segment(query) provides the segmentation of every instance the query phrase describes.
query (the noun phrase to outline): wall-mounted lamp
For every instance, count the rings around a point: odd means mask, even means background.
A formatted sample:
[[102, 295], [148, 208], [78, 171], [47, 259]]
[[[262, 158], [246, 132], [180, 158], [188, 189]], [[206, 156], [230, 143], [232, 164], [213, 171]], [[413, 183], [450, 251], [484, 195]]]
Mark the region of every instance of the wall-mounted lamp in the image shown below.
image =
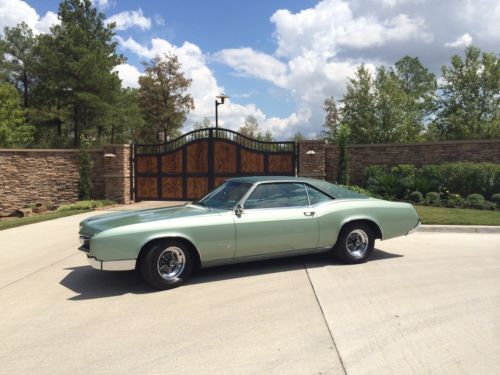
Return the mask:
[[112, 153], [105, 153], [104, 156], [106, 158], [115, 158], [116, 156], [116, 154]]
[[316, 155], [316, 153], [311, 147], [306, 153], [306, 155]]

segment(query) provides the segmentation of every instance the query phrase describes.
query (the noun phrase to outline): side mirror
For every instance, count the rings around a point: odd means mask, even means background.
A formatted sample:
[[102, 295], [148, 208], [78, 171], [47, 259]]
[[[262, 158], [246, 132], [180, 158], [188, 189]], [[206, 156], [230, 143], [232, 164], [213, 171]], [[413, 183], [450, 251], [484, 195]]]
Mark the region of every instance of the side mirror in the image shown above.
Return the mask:
[[238, 203], [238, 204], [235, 210], [236, 215], [241, 215], [244, 211], [244, 207], [242, 203]]

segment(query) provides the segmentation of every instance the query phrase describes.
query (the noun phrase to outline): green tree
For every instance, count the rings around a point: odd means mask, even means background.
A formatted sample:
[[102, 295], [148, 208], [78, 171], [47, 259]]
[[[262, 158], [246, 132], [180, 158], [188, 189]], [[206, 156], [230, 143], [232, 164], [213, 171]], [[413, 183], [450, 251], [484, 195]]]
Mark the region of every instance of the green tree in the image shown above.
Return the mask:
[[438, 112], [431, 128], [432, 133], [439, 139], [491, 138], [500, 136], [500, 56], [490, 53], [481, 53], [479, 48], [471, 46], [466, 48], [464, 58], [458, 55], [451, 56], [450, 65], [442, 67], [442, 75], [444, 83], [440, 85], [440, 98], [438, 102]]
[[[405, 101], [405, 97], [403, 92], [398, 85], [398, 82], [394, 75], [383, 66], [380, 66], [377, 70], [376, 76], [373, 83], [374, 93], [374, 118], [376, 129], [372, 139], [374, 143], [393, 143], [414, 138], [417, 135], [405, 127], [405, 113], [404, 109]], [[410, 134], [406, 134], [406, 130], [410, 131]]]
[[403, 123], [401, 124], [400, 141], [416, 141], [421, 139], [426, 126], [429, 122], [431, 116], [435, 110], [436, 96], [436, 91], [437, 87], [435, 75], [422, 65], [418, 57], [405, 56], [394, 64], [394, 68], [391, 72], [397, 80], [399, 88], [402, 90], [402, 96], [404, 101], [401, 109], [403, 113]]
[[38, 58], [37, 43], [38, 39], [26, 23], [23, 22], [15, 27], [6, 27], [4, 30], [4, 36], [0, 38], [0, 54], [3, 58], [0, 62], [0, 75], [6, 77], [8, 81], [16, 87], [22, 95], [24, 108], [29, 108], [32, 86], [35, 81], [35, 68]]
[[347, 147], [349, 138], [349, 129], [345, 126], [340, 126], [337, 139], [337, 143], [339, 150], [338, 168], [337, 181], [338, 184], [347, 185], [349, 184], [348, 153]]
[[288, 139], [291, 141], [301, 141], [306, 139], [306, 137], [299, 131], [293, 135], [293, 136]]
[[209, 118], [205, 117], [201, 122], [198, 122], [194, 123], [193, 128], [194, 130], [198, 130], [208, 128], [212, 127], [211, 126], [211, 122]]
[[342, 122], [349, 129], [351, 142], [356, 143], [378, 143], [380, 142], [375, 115], [375, 111], [376, 99], [373, 87], [373, 79], [370, 73], [363, 63], [356, 69], [355, 78], [349, 78], [347, 83], [346, 92], [341, 101], [344, 104], [340, 111]]
[[264, 134], [261, 129], [257, 119], [252, 115], [248, 115], [245, 120], [244, 125], [240, 127], [239, 132], [247, 137], [257, 139], [263, 141], [273, 141], [272, 133], [269, 131], [267, 131]]
[[146, 126], [142, 128], [141, 135], [141, 139], [145, 141], [161, 141], [161, 134], [166, 139], [170, 136], [174, 136], [179, 133], [188, 113], [194, 108], [194, 102], [191, 96], [187, 91], [191, 84], [192, 80], [185, 77], [181, 70], [181, 64], [178, 59], [174, 54], [166, 54], [162, 57], [156, 56], [150, 61], [144, 63], [144, 75], [139, 78], [139, 101], [145, 117], [146, 122]]
[[0, 147], [24, 147], [32, 141], [33, 137], [33, 127], [25, 123], [24, 111], [20, 103], [20, 97], [18, 92], [15, 87], [7, 83], [0, 83]]
[[133, 141], [137, 138], [136, 135], [144, 125], [144, 119], [142, 111], [139, 104], [138, 93], [138, 89], [128, 88], [123, 88], [119, 93], [114, 104], [108, 108], [108, 113], [105, 118], [106, 140], [111, 143], [128, 143]]
[[64, 0], [59, 7], [58, 17], [61, 24], [51, 27], [51, 33], [40, 36], [40, 63], [38, 71], [38, 77], [43, 84], [38, 85], [45, 99], [44, 105], [48, 108], [67, 108], [71, 114], [71, 121], [74, 146], [79, 147], [82, 134], [99, 141], [104, 133], [103, 123], [106, 116], [109, 112], [109, 107], [114, 104], [119, 93], [120, 81], [113, 69], [123, 61], [122, 57], [116, 53], [117, 42], [113, 38], [115, 34], [114, 30], [115, 24], [106, 25], [105, 20], [105, 15], [97, 11], [90, 0]]
[[337, 107], [336, 102], [333, 96], [328, 98], [324, 102], [324, 106], [325, 116], [323, 126], [323, 131], [326, 138], [331, 141], [336, 141], [339, 125], [339, 113]]

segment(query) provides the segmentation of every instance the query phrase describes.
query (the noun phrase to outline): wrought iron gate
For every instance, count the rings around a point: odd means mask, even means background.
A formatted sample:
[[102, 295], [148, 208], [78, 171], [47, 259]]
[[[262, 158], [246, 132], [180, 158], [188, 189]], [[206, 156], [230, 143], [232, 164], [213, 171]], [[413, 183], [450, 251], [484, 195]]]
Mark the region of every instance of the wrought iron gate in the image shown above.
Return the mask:
[[218, 128], [207, 128], [190, 132], [172, 141], [161, 144], [134, 144], [132, 153], [133, 171], [132, 181], [135, 200], [189, 200], [198, 199], [230, 177], [253, 175], [295, 175], [296, 161], [296, 151], [295, 142], [268, 142], [256, 140], [230, 130]]

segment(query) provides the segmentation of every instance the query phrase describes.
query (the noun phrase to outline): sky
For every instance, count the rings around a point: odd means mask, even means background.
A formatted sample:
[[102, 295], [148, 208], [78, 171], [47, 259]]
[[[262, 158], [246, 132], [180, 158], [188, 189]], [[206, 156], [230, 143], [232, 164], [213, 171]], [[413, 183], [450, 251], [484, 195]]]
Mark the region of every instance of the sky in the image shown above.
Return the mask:
[[[223, 92], [231, 98], [219, 108], [219, 126], [237, 130], [249, 115], [256, 117], [262, 129], [271, 131], [276, 140], [286, 139], [299, 131], [310, 138], [321, 132], [324, 115], [323, 104], [326, 97], [334, 96], [337, 100], [342, 97], [348, 77], [353, 77], [357, 66], [364, 62], [372, 72], [381, 64], [391, 65], [406, 55], [419, 57], [422, 63], [439, 77], [441, 66], [447, 65], [452, 54], [462, 54], [466, 46], [472, 44], [490, 52], [500, 53], [500, 0], [287, 0], [222, 0], [214, 1], [192, 0], [135, 1], [129, 0], [93, 0], [94, 5], [106, 15], [107, 22], [115, 22], [118, 51], [128, 60], [116, 69], [124, 86], [137, 87], [139, 77], [143, 70], [141, 62], [151, 59], [155, 54], [174, 53], [179, 57], [183, 72], [193, 81], [189, 91], [194, 98], [195, 108], [189, 115], [184, 127], [185, 132], [207, 116], [214, 123], [214, 97]], [[0, 30], [24, 21], [38, 33], [48, 32], [57, 19], [58, 0], [0, 0]]]

